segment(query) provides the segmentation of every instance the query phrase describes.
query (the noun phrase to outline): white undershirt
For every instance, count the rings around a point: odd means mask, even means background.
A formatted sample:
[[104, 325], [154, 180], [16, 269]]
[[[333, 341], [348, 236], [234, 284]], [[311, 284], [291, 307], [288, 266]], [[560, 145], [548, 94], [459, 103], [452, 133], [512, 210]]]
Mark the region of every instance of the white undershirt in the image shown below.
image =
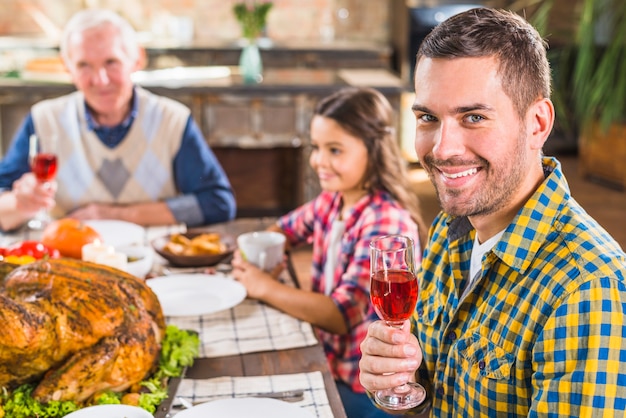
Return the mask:
[[493, 248], [495, 244], [499, 241], [505, 230], [502, 230], [481, 244], [478, 239], [478, 234], [476, 234], [471, 255], [469, 278], [470, 278], [464, 290], [462, 297], [463, 297], [480, 275], [482, 268], [482, 259], [485, 254]]
[[334, 274], [340, 255], [342, 237], [345, 231], [345, 221], [337, 219], [333, 221], [329, 239], [329, 244], [327, 249], [325, 266], [324, 267], [325, 289], [325, 293], [328, 297], [332, 293], [333, 289]]

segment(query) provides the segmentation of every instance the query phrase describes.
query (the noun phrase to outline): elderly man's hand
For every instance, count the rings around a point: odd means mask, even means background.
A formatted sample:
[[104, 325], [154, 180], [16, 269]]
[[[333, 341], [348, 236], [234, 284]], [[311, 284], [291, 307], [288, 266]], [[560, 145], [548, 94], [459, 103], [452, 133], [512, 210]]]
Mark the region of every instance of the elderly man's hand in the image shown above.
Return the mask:
[[359, 364], [360, 370], [360, 382], [367, 390], [372, 392], [381, 389], [388, 389], [405, 383], [409, 381], [415, 381], [415, 373], [422, 360], [422, 353], [416, 337], [410, 331], [410, 321], [405, 321], [403, 328], [399, 329], [388, 326], [382, 321], [376, 321], [369, 326], [367, 336], [361, 344], [362, 357]]
[[34, 214], [38, 211], [44, 209], [52, 209], [55, 205], [55, 201], [54, 197], [57, 189], [57, 184], [55, 180], [41, 184], [36, 178], [34, 174], [29, 172], [24, 175], [14, 182], [12, 190], [15, 196], [17, 209], [25, 213]]
[[96, 203], [89, 203], [74, 210], [68, 214], [68, 217], [80, 220], [105, 219], [119, 219], [119, 211], [116, 205], [112, 204]]

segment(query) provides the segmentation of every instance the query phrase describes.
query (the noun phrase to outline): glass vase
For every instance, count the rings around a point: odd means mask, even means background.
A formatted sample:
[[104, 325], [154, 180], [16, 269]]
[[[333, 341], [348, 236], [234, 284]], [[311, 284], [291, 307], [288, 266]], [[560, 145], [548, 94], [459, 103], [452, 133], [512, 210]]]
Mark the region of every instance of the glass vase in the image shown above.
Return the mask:
[[262, 61], [259, 49], [255, 42], [250, 41], [245, 45], [243, 46], [239, 62], [239, 68], [245, 84], [252, 84], [262, 82]]

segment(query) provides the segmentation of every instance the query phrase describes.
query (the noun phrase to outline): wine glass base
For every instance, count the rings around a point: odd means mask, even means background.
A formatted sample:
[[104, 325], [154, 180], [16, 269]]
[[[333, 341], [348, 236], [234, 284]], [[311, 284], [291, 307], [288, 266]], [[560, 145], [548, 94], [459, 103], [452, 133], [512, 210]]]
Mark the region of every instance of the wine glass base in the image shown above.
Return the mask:
[[389, 410], [405, 410], [414, 408], [421, 404], [426, 399], [426, 391], [420, 384], [408, 383], [407, 384], [394, 388], [383, 390], [375, 391], [375, 399], [378, 404]]
[[36, 214], [36, 216], [31, 219], [27, 222], [27, 226], [29, 230], [39, 231], [44, 229], [52, 220], [46, 211], [41, 211]]
[[38, 219], [32, 219], [28, 221], [27, 226], [30, 230], [40, 230], [44, 229], [45, 223]]

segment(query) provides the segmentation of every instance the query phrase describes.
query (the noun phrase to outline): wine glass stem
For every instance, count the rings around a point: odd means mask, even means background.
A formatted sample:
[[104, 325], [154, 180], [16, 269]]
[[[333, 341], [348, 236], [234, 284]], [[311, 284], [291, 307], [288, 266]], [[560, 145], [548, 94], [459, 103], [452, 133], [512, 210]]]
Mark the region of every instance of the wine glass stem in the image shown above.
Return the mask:
[[[49, 212], [46, 208], [41, 208], [43, 209], [38, 210], [34, 217], [29, 221], [28, 220], [27, 226], [32, 230], [40, 230], [44, 228], [51, 220]], [[47, 189], [51, 187], [50, 183], [47, 181], [42, 182], [42, 188]]]
[[406, 383], [404, 383], [393, 388], [396, 393], [400, 394], [404, 394], [410, 391], [410, 386]]

